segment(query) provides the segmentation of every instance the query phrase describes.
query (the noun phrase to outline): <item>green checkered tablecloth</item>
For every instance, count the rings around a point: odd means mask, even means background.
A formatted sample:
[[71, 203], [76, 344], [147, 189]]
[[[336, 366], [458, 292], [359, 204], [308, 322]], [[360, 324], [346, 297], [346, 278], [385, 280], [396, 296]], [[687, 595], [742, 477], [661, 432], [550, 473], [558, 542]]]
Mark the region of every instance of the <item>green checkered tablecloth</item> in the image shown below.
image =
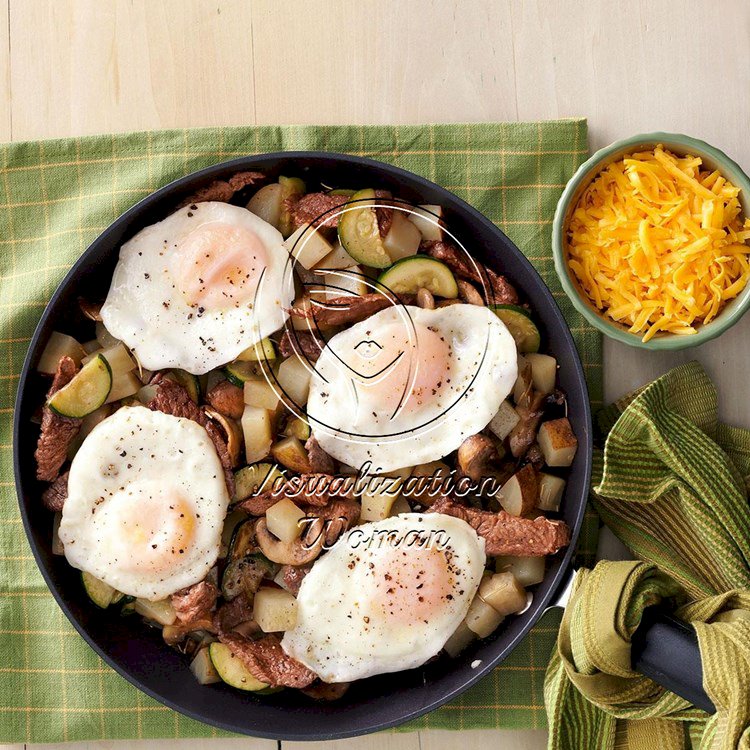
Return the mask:
[[[350, 127], [251, 127], [170, 131], [0, 145], [0, 686], [0, 742], [42, 742], [93, 739], [221, 736], [220, 732], [181, 716], [147, 698], [107, 667], [74, 631], [56, 605], [37, 570], [22, 529], [13, 482], [11, 425], [16, 384], [30, 337], [46, 302], [71, 264], [100, 232], [128, 207], [171, 180], [221, 160], [267, 151], [309, 149], [354, 153], [395, 164], [437, 182], [468, 201], [504, 230], [533, 262], [552, 289], [574, 333], [586, 369], [592, 401], [599, 402], [601, 390], [601, 340], [575, 311], [561, 290], [552, 267], [550, 235], [553, 211], [559, 194], [588, 151], [585, 120], [564, 121], [510, 124]], [[408, 729], [433, 728], [544, 727], [543, 679], [559, 623], [558, 613], [548, 613], [505, 663], [458, 700], [409, 725]], [[584, 551], [593, 544], [594, 533], [584, 534]]]

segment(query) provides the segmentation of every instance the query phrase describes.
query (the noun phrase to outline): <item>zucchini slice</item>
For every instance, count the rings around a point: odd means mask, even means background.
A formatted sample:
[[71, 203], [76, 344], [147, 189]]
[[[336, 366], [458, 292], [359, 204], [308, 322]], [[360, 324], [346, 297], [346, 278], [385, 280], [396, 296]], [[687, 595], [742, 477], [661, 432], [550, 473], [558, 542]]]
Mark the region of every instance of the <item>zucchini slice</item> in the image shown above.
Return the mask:
[[200, 383], [198, 377], [181, 369], [170, 369], [167, 376], [185, 388], [192, 400], [198, 404], [200, 397]]
[[225, 568], [221, 582], [221, 591], [225, 599], [229, 601], [240, 595], [252, 598], [259, 587], [262, 580], [267, 577], [271, 578], [278, 572], [279, 566], [268, 561], [262, 554], [256, 553], [232, 560]]
[[300, 178], [280, 176], [278, 181], [281, 187], [281, 208], [279, 220], [279, 230], [285, 239], [293, 233], [293, 227], [290, 206], [292, 196], [304, 194], [306, 189], [305, 184]]
[[112, 387], [112, 372], [106, 359], [101, 355], [97, 355], [82, 368], [73, 378], [70, 382], [51, 397], [48, 402], [49, 409], [62, 416], [77, 418], [83, 418], [97, 409], [105, 403]]
[[356, 192], [356, 191], [352, 189], [340, 188], [330, 189], [329, 194], [331, 195], [335, 195], [348, 197], [352, 197]]
[[225, 644], [218, 642], [209, 644], [209, 654], [214, 667], [222, 681], [240, 690], [256, 692], [268, 688], [269, 686], [255, 678], [233, 654]]
[[273, 341], [269, 338], [264, 338], [259, 342], [249, 347], [238, 355], [236, 358], [239, 361], [248, 361], [253, 362], [269, 360], [275, 360], [277, 356]]
[[274, 482], [279, 478], [284, 478], [284, 475], [275, 464], [264, 462], [260, 462], [242, 468], [235, 472], [236, 501], [241, 501], [255, 494], [262, 487], [264, 491], [270, 491], [274, 486]]
[[115, 588], [84, 571], [82, 571], [81, 576], [85, 591], [93, 603], [100, 608], [105, 609], [113, 603], [116, 597], [118, 601], [124, 596], [115, 590]]
[[494, 305], [490, 307], [506, 326], [514, 339], [519, 353], [536, 353], [540, 346], [540, 333], [526, 309], [516, 305], [506, 304], [504, 305]]
[[287, 422], [283, 431], [283, 435], [289, 437], [295, 437], [303, 442], [310, 438], [311, 430], [309, 423], [299, 417], [292, 416]]
[[393, 262], [384, 247], [378, 224], [376, 212], [374, 207], [376, 200], [375, 191], [371, 189], [366, 189], [355, 193], [345, 205], [338, 226], [338, 236], [343, 247], [355, 261], [364, 265], [376, 268], [388, 268]]
[[425, 256], [412, 256], [399, 261], [380, 275], [377, 282], [395, 294], [415, 293], [421, 288], [425, 288], [436, 296], [449, 299], [455, 299], [458, 295], [458, 290], [455, 278], [450, 269], [441, 261]]
[[224, 373], [227, 379], [236, 386], [242, 388], [245, 382], [249, 380], [257, 379], [260, 374], [256, 366], [255, 362], [245, 361], [235, 361], [225, 366]]
[[239, 560], [247, 555], [258, 551], [255, 534], [255, 519], [247, 519], [236, 526], [229, 545], [228, 560]]

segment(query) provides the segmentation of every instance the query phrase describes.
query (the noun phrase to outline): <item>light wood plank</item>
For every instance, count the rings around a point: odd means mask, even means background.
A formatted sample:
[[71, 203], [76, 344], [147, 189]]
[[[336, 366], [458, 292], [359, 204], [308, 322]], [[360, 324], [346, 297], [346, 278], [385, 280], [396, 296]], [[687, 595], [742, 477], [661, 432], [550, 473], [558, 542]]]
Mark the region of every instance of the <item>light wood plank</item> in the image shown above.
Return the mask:
[[459, 747], [475, 750], [544, 750], [546, 746], [547, 732], [540, 730], [499, 730], [464, 730], [460, 732], [444, 730], [433, 730], [421, 733], [421, 750], [455, 750]]
[[258, 123], [395, 123], [468, 121], [516, 119], [509, 5], [486, 0], [470, 3], [419, 0], [407, 3], [396, 0], [385, 0], [376, 3], [316, 0], [300, 3], [255, 0], [253, 29], [256, 66], [256, 102]]
[[417, 733], [404, 733], [404, 734], [384, 732], [357, 738], [323, 742], [282, 742], [283, 750], [420, 750], [419, 738]]
[[0, 750], [24, 750], [24, 744], [0, 744]]
[[15, 140], [155, 128], [254, 123], [251, 5], [243, 0], [219, 0], [209, 3], [198, 0], [119, 0], [103, 3], [98, 0], [43, 0], [27, 2], [13, 0], [11, 7], [11, 80], [13, 89], [20, 93], [13, 101], [14, 136]]
[[0, 141], [8, 141], [12, 139], [11, 114], [10, 62], [10, 42], [9, 9], [8, 2], [0, 4]]

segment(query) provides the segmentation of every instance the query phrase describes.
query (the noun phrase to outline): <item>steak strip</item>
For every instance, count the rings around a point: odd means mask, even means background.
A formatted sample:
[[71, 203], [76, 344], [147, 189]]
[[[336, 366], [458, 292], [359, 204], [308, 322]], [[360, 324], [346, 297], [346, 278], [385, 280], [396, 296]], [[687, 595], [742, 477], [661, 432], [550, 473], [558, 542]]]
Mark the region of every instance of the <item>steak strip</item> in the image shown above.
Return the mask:
[[213, 627], [217, 633], [227, 633], [243, 623], [251, 622], [253, 617], [253, 604], [247, 596], [239, 595], [230, 601], [225, 603], [218, 608], [214, 614], [213, 619]]
[[181, 623], [188, 624], [200, 620], [211, 620], [212, 615], [219, 593], [215, 585], [205, 580], [180, 590], [171, 595], [171, 603]]
[[333, 475], [336, 469], [334, 461], [330, 455], [321, 447], [315, 437], [312, 434], [305, 443], [305, 448], [308, 454], [308, 459], [312, 473], [321, 474]]
[[300, 587], [304, 578], [312, 568], [312, 564], [301, 566], [283, 565], [280, 570], [280, 574], [287, 590], [295, 596], [299, 593]]
[[310, 332], [300, 331], [295, 331], [292, 333], [286, 329], [280, 340], [279, 349], [282, 357], [287, 358], [295, 354], [310, 362], [316, 362], [326, 344], [327, 343]]
[[273, 687], [281, 686], [293, 688], [305, 688], [317, 679], [317, 675], [284, 651], [278, 638], [274, 635], [268, 635], [258, 640], [249, 640], [233, 633], [220, 632], [219, 639], [229, 648], [232, 653], [256, 679]]
[[358, 502], [348, 499], [336, 499], [323, 506], [303, 505], [301, 508], [308, 518], [316, 518], [317, 521], [310, 523], [303, 533], [302, 537], [306, 545], [311, 546], [316, 542], [320, 534], [325, 530], [325, 544], [329, 547], [334, 544], [341, 536], [345, 532], [358, 521], [361, 508]]
[[396, 301], [381, 293], [372, 293], [355, 297], [349, 296], [337, 297], [325, 302], [315, 302], [308, 307], [298, 308], [292, 308], [291, 313], [294, 317], [309, 319], [314, 318], [319, 326], [333, 326], [360, 322], [380, 311], [393, 306], [398, 302], [405, 305], [413, 304], [416, 296], [408, 294], [401, 295]]
[[[35, 455], [37, 466], [36, 476], [39, 481], [53, 482], [58, 477], [60, 469], [65, 461], [67, 456], [68, 448], [80, 430], [82, 419], [60, 416], [51, 411], [46, 402], [42, 411], [42, 422]], [[62, 356], [58, 363], [56, 372], [47, 395], [47, 400], [69, 383], [77, 373], [78, 368], [73, 359], [67, 356]]]
[[297, 200], [292, 199], [287, 204], [291, 214], [293, 226], [296, 229], [305, 224], [332, 228], [337, 226], [341, 214], [335, 210], [347, 202], [348, 196], [319, 192], [306, 194]]
[[180, 203], [177, 208], [182, 208], [189, 205], [210, 201], [229, 202], [237, 192], [248, 186], [253, 185], [266, 179], [265, 175], [256, 171], [245, 171], [234, 174], [227, 180], [216, 180], [205, 187], [198, 190]]
[[241, 419], [244, 409], [244, 398], [243, 389], [226, 380], [218, 383], [206, 393], [206, 401], [218, 412], [227, 417], [234, 419]]
[[489, 288], [492, 298], [486, 301], [491, 304], [518, 304], [518, 295], [515, 289], [506, 278], [487, 267], [477, 263], [481, 269], [482, 273], [462, 255], [460, 251], [450, 244], [440, 241], [428, 241], [420, 244], [420, 250], [434, 258], [444, 263], [460, 278], [476, 282]]
[[42, 502], [45, 508], [53, 512], [61, 512], [68, 495], [68, 482], [69, 472], [65, 472], [56, 479], [42, 494]]
[[513, 516], [504, 511], [498, 513], [467, 507], [448, 499], [440, 499], [430, 508], [429, 512], [441, 513], [461, 519], [468, 523], [485, 541], [486, 554], [490, 556], [508, 555], [513, 556], [539, 556], [553, 554], [570, 543], [570, 528], [562, 521], [548, 519], [542, 516], [532, 519]]
[[206, 430], [215, 447], [223, 468], [226, 482], [230, 497], [234, 496], [234, 477], [230, 458], [226, 443], [219, 429], [206, 415], [203, 411], [191, 398], [183, 386], [165, 377], [161, 372], [151, 380], [151, 384], [158, 386], [156, 394], [148, 404], [148, 408], [178, 417], [189, 419], [198, 423]]

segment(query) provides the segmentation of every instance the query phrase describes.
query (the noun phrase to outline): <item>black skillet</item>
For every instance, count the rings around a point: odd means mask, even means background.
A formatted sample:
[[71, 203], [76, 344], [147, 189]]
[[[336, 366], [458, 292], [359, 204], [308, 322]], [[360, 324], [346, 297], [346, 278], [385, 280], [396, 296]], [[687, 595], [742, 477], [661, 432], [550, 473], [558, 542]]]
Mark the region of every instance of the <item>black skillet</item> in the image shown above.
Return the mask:
[[[590, 410], [583, 370], [569, 328], [544, 282], [516, 246], [484, 216], [451, 193], [421, 177], [395, 167], [364, 158], [318, 152], [287, 152], [245, 157], [201, 170], [161, 188], [123, 214], [91, 244], [57, 289], [36, 328], [20, 378], [14, 420], [14, 460], [17, 491], [25, 530], [35, 557], [48, 586], [74, 627], [104, 660], [140, 690], [181, 713], [223, 729], [254, 736], [288, 740], [318, 740], [348, 737], [384, 729], [411, 720], [457, 697], [504, 660], [566, 587], [572, 574], [571, 561], [584, 514], [590, 478], [592, 435]], [[76, 297], [102, 298], [108, 288], [120, 245], [142, 228], [167, 216], [182, 199], [210, 182], [245, 169], [258, 169], [273, 177], [282, 174], [302, 177], [309, 185], [324, 184], [337, 187], [382, 187], [411, 202], [443, 205], [450, 230], [476, 258], [507, 276], [531, 304], [543, 335], [543, 350], [554, 354], [559, 364], [559, 381], [568, 398], [568, 413], [580, 445], [569, 476], [560, 514], [572, 529], [572, 545], [551, 559], [545, 580], [536, 587], [532, 604], [524, 614], [509, 619], [494, 635], [469, 647], [458, 659], [442, 657], [418, 669], [371, 678], [354, 684], [342, 700], [332, 703], [314, 703], [293, 689], [258, 698], [220, 684], [201, 686], [194, 680], [182, 656], [164, 644], [159, 633], [133, 618], [123, 618], [91, 606], [81, 585], [79, 573], [51, 551], [51, 516], [38, 501], [43, 487], [35, 480], [33, 455], [38, 429], [31, 417], [43, 401], [47, 384], [36, 372], [36, 364], [52, 329], [90, 339], [90, 324], [79, 317]], [[637, 634], [638, 668], [707, 710], [714, 710], [701, 685], [701, 664], [693, 630], [658, 616]]]

